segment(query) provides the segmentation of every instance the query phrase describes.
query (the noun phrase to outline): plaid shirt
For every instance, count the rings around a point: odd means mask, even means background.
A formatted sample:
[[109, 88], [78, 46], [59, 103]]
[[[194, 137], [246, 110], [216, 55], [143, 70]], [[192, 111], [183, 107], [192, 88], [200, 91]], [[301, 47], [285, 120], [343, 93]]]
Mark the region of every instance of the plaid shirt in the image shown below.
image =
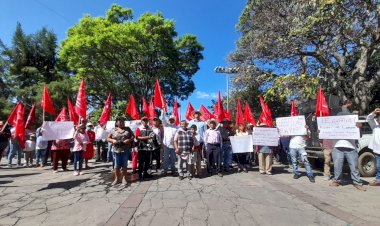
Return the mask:
[[190, 130], [184, 131], [183, 129], [179, 129], [176, 134], [175, 139], [177, 142], [178, 140], [178, 148], [181, 153], [186, 152], [191, 152], [191, 150], [194, 144], [194, 141]]

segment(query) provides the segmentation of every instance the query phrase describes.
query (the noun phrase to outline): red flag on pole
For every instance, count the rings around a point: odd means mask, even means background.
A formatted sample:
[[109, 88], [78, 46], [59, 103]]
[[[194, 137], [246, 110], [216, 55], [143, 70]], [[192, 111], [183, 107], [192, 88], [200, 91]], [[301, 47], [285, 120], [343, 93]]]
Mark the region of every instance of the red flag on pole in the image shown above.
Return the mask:
[[27, 128], [29, 124], [34, 123], [36, 122], [36, 118], [35, 113], [36, 103], [34, 103], [29, 113], [27, 120], [25, 124], [25, 128]]
[[66, 114], [66, 109], [64, 106], [61, 111], [55, 120], [57, 122], [64, 121], [68, 121], [67, 112]]
[[112, 109], [111, 107], [112, 103], [112, 96], [111, 91], [108, 96], [104, 107], [100, 118], [99, 121], [100, 125], [104, 125], [110, 120]]
[[148, 118], [151, 120], [155, 118], [156, 116], [155, 106], [154, 105], [153, 98], [150, 99], [149, 108], [149, 114]]
[[231, 113], [229, 109], [228, 111], [224, 111], [224, 117], [229, 120], [231, 120]]
[[158, 79], [156, 81], [154, 95], [154, 106], [164, 110], [164, 112], [167, 112], [167, 104], [161, 91]]
[[179, 116], [178, 107], [177, 98], [174, 103], [173, 110], [173, 114], [175, 117], [175, 123], [174, 123], [177, 127], [180, 123], [180, 119]]
[[241, 124], [245, 126], [244, 116], [243, 113], [240, 100], [239, 98], [237, 101], [236, 121], [236, 126], [237, 128], [239, 124]]
[[15, 127], [14, 137], [19, 139], [19, 144], [22, 149], [26, 148], [25, 147], [25, 129], [24, 116], [24, 112], [25, 110], [23, 105], [21, 104], [19, 104], [17, 110], [16, 124]]
[[222, 121], [224, 118], [224, 112], [223, 103], [222, 103], [220, 91], [218, 93], [217, 111], [218, 112], [214, 112], [216, 119], [218, 122], [222, 122]]
[[260, 102], [262, 110], [262, 112], [260, 116], [259, 120], [261, 123], [265, 123], [267, 126], [272, 127], [273, 127], [273, 124], [272, 115], [268, 105], [265, 103], [261, 95], [260, 98]]
[[291, 103], [291, 116], [297, 116], [298, 114], [298, 112], [294, 102], [294, 100], [292, 100]]
[[19, 101], [14, 108], [11, 113], [7, 120], [7, 123], [14, 127], [16, 126], [17, 120], [17, 111], [20, 104], [21, 106], [21, 102]]
[[136, 104], [135, 100], [133, 95], [130, 95], [130, 99], [126, 109], [125, 113], [130, 115], [132, 119], [137, 120], [139, 119], [139, 115]]
[[201, 118], [204, 121], [211, 120], [209, 119], [215, 118], [213, 114], [211, 112], [207, 111], [209, 110], [203, 105], [202, 104], [199, 111], [202, 113]]
[[145, 115], [149, 117], [149, 108], [147, 103], [144, 97], [142, 97], [142, 111]]
[[244, 116], [247, 123], [249, 123], [253, 125], [254, 126], [256, 126], [257, 125], [251, 110], [247, 101], [246, 100], [245, 105]]
[[73, 121], [74, 123], [74, 125], [78, 125], [79, 121], [79, 118], [77, 114], [76, 114], [73, 106], [72, 103], [68, 97], [68, 109], [69, 113], [70, 121]]
[[189, 101], [186, 113], [186, 119], [189, 121], [193, 119], [193, 113], [194, 109], [190, 102]]
[[329, 108], [326, 100], [321, 86], [320, 86], [318, 91], [316, 107], [316, 111], [315, 113], [316, 117], [327, 116], [331, 115], [330, 114]]
[[82, 117], [83, 120], [86, 120], [86, 113], [87, 109], [86, 104], [85, 85], [84, 79], [83, 78], [80, 84], [77, 96], [75, 108], [75, 112], [76, 112], [78, 116]]
[[51, 99], [47, 88], [46, 84], [44, 84], [43, 94], [42, 95], [41, 106], [44, 111], [51, 114], [56, 114], [56, 112]]

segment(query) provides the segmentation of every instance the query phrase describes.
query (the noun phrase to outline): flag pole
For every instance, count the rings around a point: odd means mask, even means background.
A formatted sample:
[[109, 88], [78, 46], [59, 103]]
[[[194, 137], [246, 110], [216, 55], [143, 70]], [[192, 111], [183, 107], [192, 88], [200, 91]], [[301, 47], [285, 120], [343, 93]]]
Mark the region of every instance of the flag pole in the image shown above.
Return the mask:
[[8, 124], [8, 120], [7, 120], [1, 129], [0, 133], [1, 131], [2, 133]]

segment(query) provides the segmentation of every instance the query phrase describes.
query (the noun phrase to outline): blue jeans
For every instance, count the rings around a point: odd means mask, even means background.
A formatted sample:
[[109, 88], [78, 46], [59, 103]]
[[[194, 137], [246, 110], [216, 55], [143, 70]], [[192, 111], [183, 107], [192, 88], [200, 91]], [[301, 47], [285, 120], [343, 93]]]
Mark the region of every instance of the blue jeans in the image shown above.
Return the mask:
[[74, 171], [77, 171], [77, 164], [79, 161], [79, 171], [83, 170], [82, 169], [83, 161], [83, 156], [84, 152], [82, 149], [81, 151], [77, 151], [73, 152], [74, 162]]
[[113, 154], [114, 160], [114, 166], [116, 169], [125, 168], [126, 168], [128, 164], [128, 160], [131, 154], [131, 150], [129, 149], [123, 152], [119, 153], [114, 152]]
[[222, 157], [221, 162], [223, 162], [224, 169], [229, 169], [229, 168], [232, 163], [232, 148], [230, 147], [230, 143], [225, 142], [224, 144], [223, 142], [222, 148], [221, 159]]
[[47, 157], [45, 157], [46, 153], [46, 149], [36, 149], [36, 164], [40, 164], [40, 162], [43, 163], [45, 158]]
[[176, 171], [175, 163], [176, 161], [176, 156], [175, 149], [173, 148], [169, 148], [165, 146], [164, 145], [163, 169], [165, 173], [168, 171], [169, 165], [171, 166], [171, 171], [174, 172]]
[[101, 150], [104, 150], [104, 144], [106, 143], [101, 140], [96, 140], [97, 154], [97, 161], [100, 161], [102, 159], [101, 156], [102, 158], [101, 154]]
[[299, 156], [306, 170], [308, 178], [309, 177], [313, 177], [313, 174], [311, 166], [307, 158], [307, 156], [306, 152], [304, 148], [290, 148], [289, 150], [293, 167], [293, 172], [295, 175], [299, 175], [300, 174], [298, 171], [298, 161], [297, 163], [298, 156]]
[[13, 157], [17, 154], [17, 165], [21, 165], [21, 157], [22, 153], [21, 148], [18, 143], [12, 144], [14, 143], [10, 143], [10, 148], [8, 156], [8, 165], [12, 165], [12, 161]]
[[108, 146], [107, 157], [107, 161], [111, 161], [113, 157], [112, 150], [112, 143], [108, 142]]
[[342, 177], [342, 171], [344, 162], [344, 158], [346, 158], [351, 172], [351, 179], [353, 180], [353, 184], [356, 185], [362, 185], [358, 169], [358, 154], [356, 150], [348, 148], [338, 147], [339, 148], [334, 148], [332, 154], [334, 166], [334, 181], [339, 182], [341, 181]]
[[378, 154], [374, 153], [376, 160], [376, 165], [377, 169], [376, 174], [376, 181], [379, 182], [380, 182], [380, 154]]

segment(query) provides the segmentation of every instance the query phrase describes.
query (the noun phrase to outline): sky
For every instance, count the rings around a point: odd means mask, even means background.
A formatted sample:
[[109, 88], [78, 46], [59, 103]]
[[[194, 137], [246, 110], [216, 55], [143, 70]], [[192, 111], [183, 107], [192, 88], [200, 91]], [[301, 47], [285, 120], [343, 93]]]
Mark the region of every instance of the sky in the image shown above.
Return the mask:
[[181, 102], [181, 118], [184, 118], [188, 101], [192, 104], [195, 109], [198, 109], [203, 103], [206, 107], [211, 105], [211, 100], [217, 98], [218, 91], [221, 91], [222, 95], [226, 95], [226, 76], [223, 74], [218, 74], [213, 71], [216, 66], [228, 66], [227, 57], [230, 52], [234, 51], [236, 42], [240, 35], [236, 30], [235, 26], [247, 0], [125, 0], [114, 1], [106, 0], [1, 0], [0, 27], [0, 39], [7, 45], [11, 45], [11, 41], [17, 22], [20, 22], [26, 34], [34, 33], [44, 27], [46, 27], [57, 35], [59, 43], [66, 38], [66, 31], [75, 24], [86, 14], [93, 16], [105, 16], [105, 12], [113, 3], [133, 9], [135, 19], [145, 12], [161, 12], [165, 18], [174, 20], [176, 26], [176, 30], [179, 36], [187, 33], [196, 35], [199, 42], [206, 48], [203, 52], [204, 59], [200, 63], [200, 70], [192, 77], [196, 88], [192, 95], [186, 100]]

